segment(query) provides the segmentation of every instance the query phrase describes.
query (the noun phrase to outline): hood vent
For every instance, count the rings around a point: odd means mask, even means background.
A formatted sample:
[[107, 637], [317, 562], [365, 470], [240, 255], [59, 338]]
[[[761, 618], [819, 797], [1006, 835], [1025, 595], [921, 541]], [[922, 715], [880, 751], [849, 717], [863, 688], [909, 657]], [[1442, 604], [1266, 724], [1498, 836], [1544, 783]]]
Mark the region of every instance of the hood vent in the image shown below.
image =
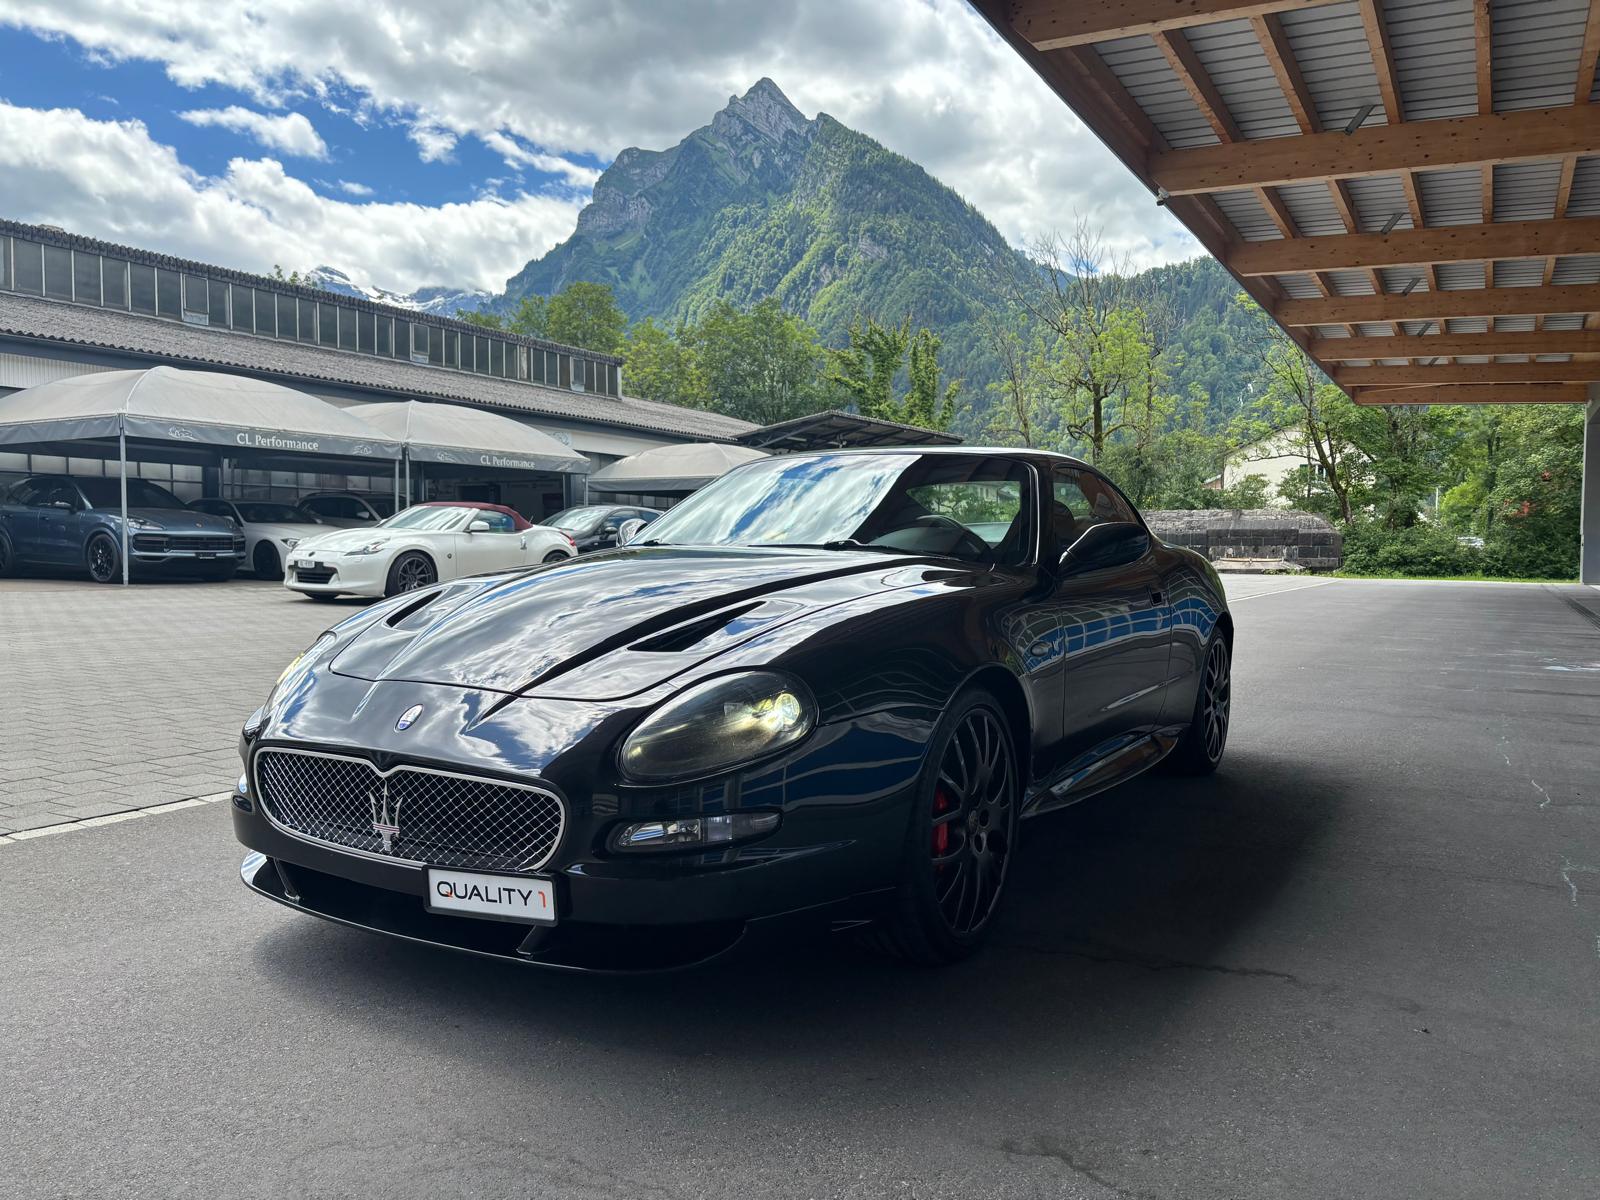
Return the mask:
[[738, 618], [762, 606], [760, 602], [753, 602], [733, 608], [721, 610], [703, 618], [692, 621], [630, 645], [631, 650], [650, 652], [677, 652], [687, 650], [705, 638], [723, 629]]

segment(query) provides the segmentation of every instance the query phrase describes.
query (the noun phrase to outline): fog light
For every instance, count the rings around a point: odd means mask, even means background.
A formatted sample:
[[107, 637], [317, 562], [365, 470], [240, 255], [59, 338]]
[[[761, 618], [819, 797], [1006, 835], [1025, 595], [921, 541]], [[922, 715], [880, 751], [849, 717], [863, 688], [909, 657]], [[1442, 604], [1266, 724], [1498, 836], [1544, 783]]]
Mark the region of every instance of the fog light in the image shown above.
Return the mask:
[[242, 772], [236, 784], [236, 790], [240, 795], [248, 796], [250, 791], [247, 773]]
[[613, 849], [620, 851], [642, 851], [688, 849], [717, 846], [769, 834], [779, 826], [781, 816], [774, 812], [753, 812], [681, 819], [638, 822], [622, 826], [611, 838]]

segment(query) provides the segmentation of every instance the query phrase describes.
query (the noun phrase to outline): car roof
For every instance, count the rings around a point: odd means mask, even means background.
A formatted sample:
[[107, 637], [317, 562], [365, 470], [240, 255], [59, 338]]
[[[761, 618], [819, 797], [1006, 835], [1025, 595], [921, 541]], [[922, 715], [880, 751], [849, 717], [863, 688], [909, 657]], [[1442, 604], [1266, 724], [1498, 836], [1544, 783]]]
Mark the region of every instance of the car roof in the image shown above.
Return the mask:
[[442, 507], [467, 508], [497, 512], [510, 516], [514, 522], [514, 528], [519, 531], [533, 526], [517, 512], [508, 506], [485, 502], [444, 500], [442, 501], [422, 502], [411, 507]]
[[800, 451], [771, 456], [779, 458], [796, 458], [829, 455], [883, 455], [898, 454], [950, 456], [969, 455], [1055, 461], [1092, 469], [1092, 465], [1079, 458], [1058, 452], [1040, 449], [997, 446], [972, 446], [960, 445], [823, 448]]

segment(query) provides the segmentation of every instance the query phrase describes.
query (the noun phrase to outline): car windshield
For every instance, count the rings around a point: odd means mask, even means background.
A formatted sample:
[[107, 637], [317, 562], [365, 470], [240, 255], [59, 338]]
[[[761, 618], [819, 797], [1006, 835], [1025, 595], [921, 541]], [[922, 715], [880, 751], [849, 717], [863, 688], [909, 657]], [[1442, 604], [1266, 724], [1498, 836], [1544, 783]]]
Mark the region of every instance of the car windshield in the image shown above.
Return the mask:
[[[188, 507], [170, 492], [146, 481], [138, 479], [127, 479], [127, 503], [129, 508], [156, 509], [183, 509]], [[118, 509], [121, 505], [119, 479], [106, 477], [90, 478], [79, 477], [74, 480], [92, 507], [99, 509]]]
[[563, 510], [544, 520], [541, 524], [559, 529], [574, 535], [585, 535], [593, 531], [611, 509], [606, 506], [581, 506]]
[[837, 453], [769, 458], [733, 470], [654, 521], [640, 545], [793, 546], [939, 555], [970, 561], [1014, 565], [1026, 561], [1031, 552], [1032, 475], [1024, 463], [997, 455], [889, 453]]
[[478, 510], [463, 507], [420, 505], [406, 509], [378, 523], [377, 528], [434, 531], [451, 529], [462, 523]]
[[255, 502], [247, 503], [241, 502], [235, 505], [243, 521], [251, 523], [320, 523], [319, 519], [305, 510], [293, 505], [278, 503]]

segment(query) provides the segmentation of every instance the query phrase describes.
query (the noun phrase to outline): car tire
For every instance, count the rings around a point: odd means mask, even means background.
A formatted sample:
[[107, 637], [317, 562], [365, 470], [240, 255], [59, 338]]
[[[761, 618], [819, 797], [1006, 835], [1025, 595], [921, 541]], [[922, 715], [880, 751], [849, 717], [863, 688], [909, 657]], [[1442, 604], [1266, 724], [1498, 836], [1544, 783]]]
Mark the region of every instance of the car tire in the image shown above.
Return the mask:
[[385, 596], [392, 596], [430, 586], [438, 581], [437, 570], [432, 560], [425, 554], [412, 550], [401, 555], [391, 564], [386, 580]]
[[8, 536], [0, 531], [0, 579], [12, 574], [16, 568], [16, 561], [12, 545]]
[[543, 557], [542, 562], [546, 564], [554, 563], [564, 561], [572, 556], [564, 552], [557, 550], [552, 550]]
[[284, 572], [281, 559], [275, 547], [266, 541], [258, 542], [252, 558], [252, 565], [254, 573], [258, 579], [277, 581], [282, 580]]
[[100, 532], [92, 536], [86, 546], [85, 555], [85, 564], [91, 579], [98, 583], [109, 584], [121, 581], [121, 552], [116, 540], [106, 533]]
[[958, 695], [938, 722], [915, 792], [899, 882], [889, 914], [870, 929], [866, 938], [880, 951], [920, 965], [945, 965], [965, 959], [983, 945], [995, 921], [1017, 844], [1023, 785], [1009, 723], [998, 701], [986, 691], [974, 688]]
[[1215, 772], [1220, 765], [1226, 746], [1231, 716], [1231, 642], [1219, 626], [1207, 646], [1191, 720], [1167, 760], [1171, 769], [1179, 774], [1203, 775]]

